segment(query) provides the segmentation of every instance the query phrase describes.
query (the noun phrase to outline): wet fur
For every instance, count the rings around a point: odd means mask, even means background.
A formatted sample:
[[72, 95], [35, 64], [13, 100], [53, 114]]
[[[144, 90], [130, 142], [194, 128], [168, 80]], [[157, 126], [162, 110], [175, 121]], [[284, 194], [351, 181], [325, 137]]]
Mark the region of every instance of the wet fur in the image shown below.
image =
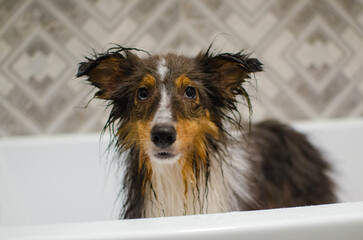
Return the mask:
[[[252, 73], [262, 71], [262, 65], [258, 60], [240, 52], [234, 54], [228, 53], [214, 53], [210, 48], [193, 58], [189, 58], [172, 54], [140, 58], [132, 52], [141, 50], [117, 47], [102, 54], [97, 54], [80, 64], [77, 77], [87, 76], [87, 81], [99, 89], [94, 97], [107, 100], [112, 108], [109, 118], [105, 126], [114, 137], [117, 154], [127, 153], [122, 163], [125, 169], [122, 192], [125, 197], [121, 218], [133, 218], [208, 213], [296, 206], [329, 203], [335, 202], [332, 182], [327, 175], [330, 168], [317, 149], [309, 143], [305, 136], [284, 125], [274, 121], [266, 121], [244, 128], [237, 107], [237, 96], [242, 96], [246, 106], [252, 111], [250, 99], [244, 87]], [[168, 91], [183, 91], [185, 84], [191, 84], [198, 89], [198, 98], [194, 101], [184, 101], [178, 92], [173, 93], [172, 101], [180, 146], [185, 153], [179, 161], [173, 164], [156, 163], [150, 160], [147, 154], [147, 145], [151, 121], [161, 97], [151, 91], [157, 91], [159, 82], [154, 79], [158, 74], [157, 65], [161, 58], [169, 64], [166, 87]], [[134, 97], [137, 90], [146, 84], [154, 96], [142, 103]], [[231, 128], [236, 129], [235, 134], [230, 134]]]

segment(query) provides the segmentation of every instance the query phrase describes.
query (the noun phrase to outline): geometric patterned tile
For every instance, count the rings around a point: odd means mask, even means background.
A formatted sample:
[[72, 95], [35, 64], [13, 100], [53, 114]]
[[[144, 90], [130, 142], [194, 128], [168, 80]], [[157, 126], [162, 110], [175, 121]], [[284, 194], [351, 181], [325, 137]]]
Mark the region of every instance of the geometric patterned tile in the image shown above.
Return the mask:
[[[4, 70], [8, 72], [13, 78], [26, 84], [26, 88], [33, 90], [35, 96], [43, 96], [52, 89], [64, 72], [71, 67], [70, 63], [66, 60], [62, 53], [57, 49], [60, 49], [58, 45], [42, 31], [40, 29], [36, 29], [29, 38], [25, 39], [25, 43], [19, 48], [12, 52], [8, 58], [7, 64], [4, 64]], [[41, 102], [47, 99], [40, 99]]]
[[305, 31], [296, 38], [288, 51], [287, 57], [294, 64], [294, 68], [301, 74], [305, 76], [304, 80], [306, 80], [307, 84], [314, 85], [314, 89], [317, 91], [322, 92], [327, 85], [330, 84], [331, 78], [340, 70], [336, 66], [342, 65], [348, 58], [350, 54], [348, 49], [339, 42], [339, 37], [327, 23], [319, 17], [315, 17], [306, 27]]

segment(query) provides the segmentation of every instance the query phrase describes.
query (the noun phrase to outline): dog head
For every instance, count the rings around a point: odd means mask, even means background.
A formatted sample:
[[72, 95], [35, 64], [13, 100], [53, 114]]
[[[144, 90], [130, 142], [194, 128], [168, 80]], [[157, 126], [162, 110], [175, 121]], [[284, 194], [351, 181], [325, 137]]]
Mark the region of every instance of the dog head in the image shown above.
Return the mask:
[[143, 58], [137, 56], [132, 49], [122, 48], [97, 55], [80, 64], [77, 77], [88, 76], [87, 80], [98, 89], [94, 97], [110, 101], [112, 108], [107, 126], [116, 125], [117, 146], [123, 150], [136, 147], [139, 151], [139, 166], [155, 161], [169, 163], [178, 161], [186, 169], [192, 168], [195, 159], [205, 163], [207, 155], [206, 144], [215, 141], [221, 141], [227, 132], [223, 123], [227, 120], [233, 121], [228, 112], [237, 111], [236, 98], [239, 94], [244, 97], [250, 108], [250, 101], [243, 85], [252, 73], [262, 71], [262, 65], [258, 60], [240, 52], [234, 54], [228, 53], [213, 54], [210, 49], [192, 58], [172, 54], [151, 56]]

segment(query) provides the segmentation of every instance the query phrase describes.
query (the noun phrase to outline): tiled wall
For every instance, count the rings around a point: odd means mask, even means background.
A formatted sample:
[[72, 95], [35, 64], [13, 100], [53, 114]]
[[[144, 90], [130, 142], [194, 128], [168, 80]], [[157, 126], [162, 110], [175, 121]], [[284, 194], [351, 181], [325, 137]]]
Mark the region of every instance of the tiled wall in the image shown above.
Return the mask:
[[1, 0], [0, 5], [0, 136], [100, 131], [107, 116], [102, 101], [95, 100], [85, 107], [92, 94], [93, 89], [74, 77], [78, 62], [93, 49], [101, 52], [109, 47], [108, 43], [119, 43], [123, 45], [143, 48], [152, 53], [171, 51], [192, 55], [208, 45], [216, 37], [216, 47], [225, 51], [249, 50], [265, 64], [266, 73], [256, 75], [258, 92], [251, 90], [256, 99], [254, 106], [256, 118], [273, 117], [285, 120], [297, 120], [323, 118], [363, 117], [363, 1], [343, 0], [207, 0], [123, 0], [77, 0]]

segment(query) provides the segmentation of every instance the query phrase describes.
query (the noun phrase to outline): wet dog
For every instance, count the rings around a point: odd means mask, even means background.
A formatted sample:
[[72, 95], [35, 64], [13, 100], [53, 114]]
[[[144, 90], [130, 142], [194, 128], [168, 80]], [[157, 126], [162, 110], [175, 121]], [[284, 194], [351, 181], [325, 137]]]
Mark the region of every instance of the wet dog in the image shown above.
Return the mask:
[[86, 76], [89, 83], [98, 88], [95, 97], [108, 101], [112, 109], [105, 128], [109, 128], [114, 136], [117, 154], [126, 156], [123, 160], [125, 172], [123, 184], [124, 203], [122, 213], [123, 218], [153, 217], [224, 212], [297, 206], [330, 203], [335, 201], [332, 181], [328, 177], [329, 166], [317, 149], [308, 141], [306, 137], [287, 126], [274, 121], [266, 121], [255, 124], [243, 125], [237, 106], [237, 99], [242, 100], [251, 111], [251, 102], [245, 87], [253, 73], [263, 71], [263, 66], [259, 60], [241, 52], [235, 53], [215, 53], [209, 48], [192, 58], [173, 54], [149, 56], [142, 58], [137, 55], [139, 49], [116, 47], [102, 54], [96, 54], [80, 64], [77, 77]]

